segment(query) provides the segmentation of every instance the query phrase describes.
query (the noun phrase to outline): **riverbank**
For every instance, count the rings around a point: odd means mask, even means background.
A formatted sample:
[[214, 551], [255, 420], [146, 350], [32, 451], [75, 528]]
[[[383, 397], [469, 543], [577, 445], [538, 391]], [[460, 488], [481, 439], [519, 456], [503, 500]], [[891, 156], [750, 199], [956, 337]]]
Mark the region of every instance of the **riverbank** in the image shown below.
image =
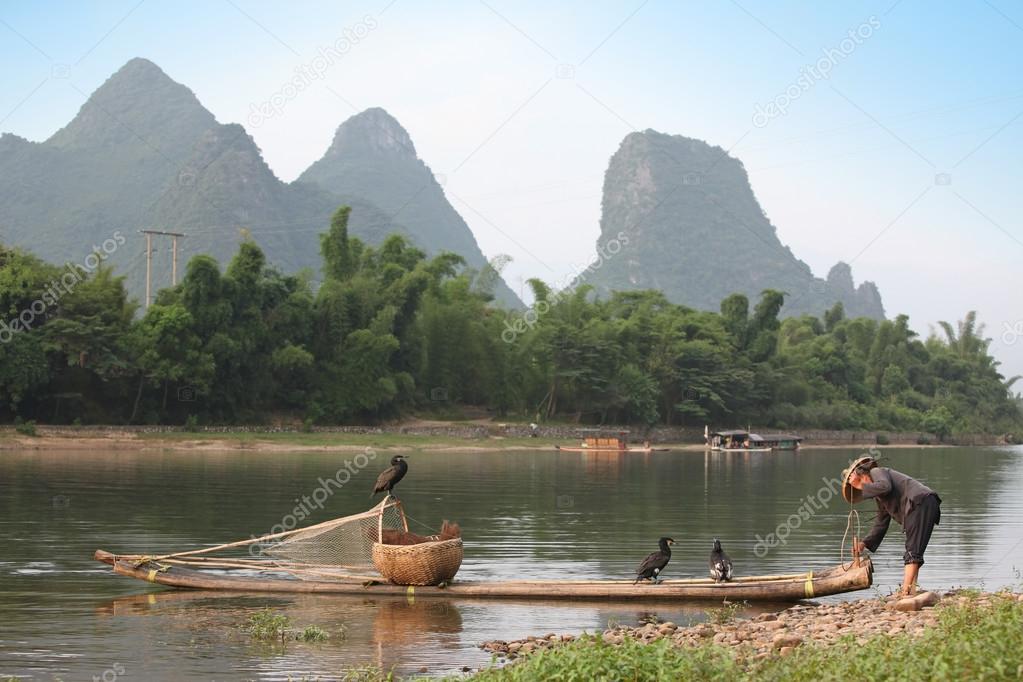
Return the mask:
[[[205, 427], [190, 432], [181, 427], [151, 426], [64, 426], [0, 427], [0, 450], [157, 450], [291, 452], [355, 452], [367, 449], [452, 452], [476, 450], [552, 450], [554, 446], [578, 443], [579, 426], [541, 426], [536, 437], [531, 437], [528, 425], [498, 423], [487, 420], [472, 422], [413, 421], [382, 426], [316, 427], [310, 430], [271, 426]], [[913, 434], [880, 434], [873, 432], [831, 432], [807, 431], [803, 450], [858, 447], [914, 448], [937, 443]], [[702, 434], [692, 429], [662, 428], [651, 430], [650, 441], [655, 448], [676, 451], [703, 451]], [[981, 445], [976, 437], [963, 444]], [[634, 434], [633, 443], [642, 442]]]
[[737, 619], [729, 606], [711, 613], [709, 622], [685, 628], [671, 623], [652, 622], [638, 627], [612, 627], [597, 635], [530, 637], [524, 640], [487, 642], [480, 646], [495, 654], [496, 663], [511, 663], [482, 671], [471, 679], [485, 682], [542, 679], [582, 680], [595, 679], [737, 679], [760, 680], [882, 679], [1023, 679], [1023, 594], [962, 591], [945, 595], [937, 605], [906, 612], [895, 610], [895, 600], [869, 599], [826, 605], [796, 605], [777, 614], [762, 614], [749, 620]]
[[[562, 438], [517, 436], [492, 436], [462, 437], [443, 434], [406, 433], [286, 432], [152, 432], [117, 430], [103, 430], [36, 427], [36, 435], [31, 436], [18, 433], [12, 428], [0, 428], [0, 450], [39, 450], [192, 451], [207, 451], [298, 452], [360, 452], [368, 448], [382, 450], [453, 452], [480, 450], [518, 451], [529, 450], [554, 450], [556, 445], [574, 444], [572, 440]], [[707, 448], [701, 443], [660, 443], [655, 446], [657, 450], [703, 452]], [[803, 447], [801, 451], [868, 446], [851, 444], [814, 444]], [[896, 443], [878, 447], [891, 448], [913, 448], [928, 447], [916, 444]], [[614, 451], [600, 451], [601, 455], [611, 455]]]

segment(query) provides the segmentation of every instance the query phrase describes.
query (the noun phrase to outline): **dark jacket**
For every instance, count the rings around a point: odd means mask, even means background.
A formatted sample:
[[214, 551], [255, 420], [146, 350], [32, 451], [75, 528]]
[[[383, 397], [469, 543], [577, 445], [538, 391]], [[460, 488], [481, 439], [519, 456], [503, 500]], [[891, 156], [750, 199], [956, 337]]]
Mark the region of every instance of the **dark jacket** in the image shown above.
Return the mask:
[[864, 499], [874, 498], [878, 507], [878, 514], [870, 532], [862, 541], [871, 552], [875, 551], [883, 539], [893, 518], [901, 525], [905, 526], [905, 518], [913, 508], [929, 495], [936, 493], [920, 482], [900, 472], [888, 468], [878, 467], [869, 471], [873, 483], [863, 485], [861, 493]]

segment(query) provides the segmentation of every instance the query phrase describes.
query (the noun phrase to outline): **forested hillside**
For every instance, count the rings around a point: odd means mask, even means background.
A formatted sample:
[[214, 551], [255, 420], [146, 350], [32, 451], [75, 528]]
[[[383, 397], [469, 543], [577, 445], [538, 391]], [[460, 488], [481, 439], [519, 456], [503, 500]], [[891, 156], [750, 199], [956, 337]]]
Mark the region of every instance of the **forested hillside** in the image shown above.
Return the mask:
[[752, 422], [786, 428], [922, 429], [942, 435], [958, 432], [1007, 432], [1020, 428], [1019, 404], [998, 369], [973, 313], [924, 340], [902, 315], [892, 320], [848, 319], [838, 304], [822, 317], [779, 318], [785, 295], [766, 289], [755, 303], [736, 293], [720, 303], [720, 312], [700, 311], [671, 303], [658, 291], [617, 292], [595, 300], [589, 288], [554, 293], [540, 280], [531, 281], [537, 303], [524, 314], [491, 306], [495, 273], [463, 273], [459, 256], [445, 253], [430, 258], [396, 234], [374, 248], [348, 234], [349, 208], [340, 209], [321, 238], [324, 282], [315, 292], [306, 277], [277, 272], [254, 241], [244, 241], [226, 268], [207, 255], [192, 258], [178, 287], [161, 291], [155, 303], [139, 318], [121, 279], [104, 266], [78, 278], [23, 251], [0, 247], [0, 419], [93, 423], [248, 423], [283, 417], [321, 424], [374, 422], [460, 404], [486, 407], [501, 417], [602, 423], [728, 425]]

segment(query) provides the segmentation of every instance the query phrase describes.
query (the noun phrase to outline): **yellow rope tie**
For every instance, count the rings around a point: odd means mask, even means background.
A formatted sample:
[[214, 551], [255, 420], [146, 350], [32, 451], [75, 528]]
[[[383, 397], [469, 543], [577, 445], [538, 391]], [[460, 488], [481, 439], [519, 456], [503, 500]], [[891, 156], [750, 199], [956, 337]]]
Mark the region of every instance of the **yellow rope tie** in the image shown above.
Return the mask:
[[812, 598], [816, 595], [814, 594], [813, 577], [813, 571], [810, 571], [807, 575], [806, 581], [804, 586], [804, 590], [806, 598]]
[[155, 578], [159, 571], [156, 569], [152, 569], [148, 573], [147, 580], [152, 583], [156, 583]]
[[415, 603], [415, 590], [414, 586], [408, 585], [406, 591], [407, 600], [410, 605]]

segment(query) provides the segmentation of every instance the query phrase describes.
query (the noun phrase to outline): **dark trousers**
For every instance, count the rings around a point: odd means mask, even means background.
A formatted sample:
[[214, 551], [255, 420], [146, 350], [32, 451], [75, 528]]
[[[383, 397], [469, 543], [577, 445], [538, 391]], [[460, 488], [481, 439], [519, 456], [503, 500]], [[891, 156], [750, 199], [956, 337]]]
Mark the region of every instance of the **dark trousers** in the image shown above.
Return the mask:
[[919, 501], [906, 516], [904, 527], [906, 539], [905, 543], [906, 549], [904, 560], [904, 564], [924, 564], [923, 556], [930, 539], [934, 526], [939, 524], [941, 515], [940, 507], [941, 501], [937, 494], [932, 493]]

